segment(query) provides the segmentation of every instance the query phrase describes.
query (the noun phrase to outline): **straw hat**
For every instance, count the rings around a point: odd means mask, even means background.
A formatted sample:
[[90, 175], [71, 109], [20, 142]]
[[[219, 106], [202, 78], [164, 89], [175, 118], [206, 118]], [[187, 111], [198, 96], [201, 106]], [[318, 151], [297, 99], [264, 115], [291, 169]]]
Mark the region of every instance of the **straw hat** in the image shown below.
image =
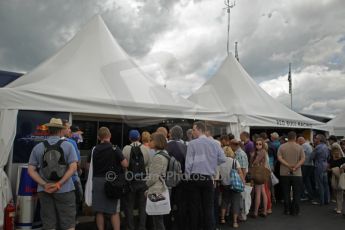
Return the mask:
[[62, 120], [59, 118], [51, 118], [49, 123], [46, 123], [45, 126], [50, 127], [61, 128], [61, 129], [65, 128], [63, 125]]

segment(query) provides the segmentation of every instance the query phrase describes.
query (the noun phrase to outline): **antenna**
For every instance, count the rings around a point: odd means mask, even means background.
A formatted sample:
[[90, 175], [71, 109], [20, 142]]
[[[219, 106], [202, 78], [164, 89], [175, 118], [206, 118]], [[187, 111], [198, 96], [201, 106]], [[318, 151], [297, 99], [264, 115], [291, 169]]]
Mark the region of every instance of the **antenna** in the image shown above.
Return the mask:
[[227, 54], [228, 56], [230, 52], [229, 49], [230, 33], [230, 9], [234, 7], [235, 5], [235, 1], [232, 3], [231, 4], [229, 0], [224, 0], [224, 4], [226, 5], [226, 8], [223, 8], [227, 10], [228, 16], [228, 20], [227, 33], [228, 31], [227, 38]]
[[235, 42], [235, 57], [239, 63], [238, 47], [238, 42]]

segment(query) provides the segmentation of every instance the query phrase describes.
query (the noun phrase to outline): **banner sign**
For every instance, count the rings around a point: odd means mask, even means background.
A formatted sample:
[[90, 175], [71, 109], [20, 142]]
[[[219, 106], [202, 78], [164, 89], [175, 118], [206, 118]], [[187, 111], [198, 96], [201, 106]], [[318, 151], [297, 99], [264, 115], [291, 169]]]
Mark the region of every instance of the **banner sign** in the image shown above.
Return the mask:
[[307, 128], [311, 128], [312, 126], [312, 124], [306, 122], [296, 121], [287, 120], [277, 119], [276, 121], [277, 125], [287, 127], [296, 127]]

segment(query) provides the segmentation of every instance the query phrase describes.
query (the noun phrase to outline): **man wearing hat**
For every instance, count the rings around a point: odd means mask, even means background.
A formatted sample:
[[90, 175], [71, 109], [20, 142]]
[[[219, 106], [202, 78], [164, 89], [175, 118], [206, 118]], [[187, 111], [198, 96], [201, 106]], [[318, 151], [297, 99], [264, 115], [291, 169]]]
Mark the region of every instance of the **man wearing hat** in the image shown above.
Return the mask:
[[[242, 149], [240, 145], [241, 144], [241, 140], [235, 138], [230, 141], [230, 146], [232, 150], [233, 150], [235, 155], [235, 159], [239, 162], [242, 173], [244, 177], [245, 179], [247, 174], [249, 166], [248, 159], [246, 152], [243, 150]], [[247, 214], [249, 211], [250, 210], [245, 208], [249, 206], [251, 206], [251, 199], [247, 199], [249, 198], [245, 195], [243, 195], [247, 193], [243, 193], [243, 194], [241, 198], [241, 213], [240, 218], [243, 222], [244, 221], [247, 219]], [[248, 205], [243, 205], [246, 204]]]
[[[74, 186], [72, 179], [72, 176], [75, 172], [77, 168], [77, 155], [72, 144], [61, 139], [64, 127], [61, 119], [52, 117], [49, 123], [45, 124], [48, 128], [50, 137], [45, 141], [36, 145], [33, 149], [30, 156], [28, 170], [29, 174], [38, 184], [38, 196], [40, 200], [43, 229], [75, 229], [75, 218], [76, 212]], [[57, 172], [56, 161], [54, 162], [45, 157], [49, 152], [50, 156], [61, 154], [63, 158], [59, 158], [58, 168], [65, 167], [65, 171], [61, 175], [56, 173]], [[49, 170], [55, 170], [49, 174]]]
[[230, 141], [230, 145], [235, 154], [235, 158], [239, 163], [241, 167], [242, 172], [245, 178], [248, 171], [248, 160], [247, 155], [242, 149], [240, 146], [241, 141], [235, 138]]
[[[128, 229], [131, 230], [137, 229], [142, 230], [146, 229], [146, 213], [145, 209], [146, 205], [146, 201], [145, 194], [146, 186], [144, 178], [132, 178], [134, 179], [131, 184], [132, 189], [126, 197], [127, 204], [125, 209]], [[138, 130], [132, 129], [129, 133], [129, 139], [131, 143], [130, 145], [126, 145], [123, 150], [123, 155], [127, 160], [129, 164], [128, 171], [130, 176], [135, 176], [133, 175], [140, 173], [137, 168], [141, 168], [145, 171], [142, 176], [138, 177], [145, 177], [147, 170], [149, 162], [149, 149], [143, 145], [139, 142], [140, 138], [140, 134]], [[133, 212], [136, 200], [138, 200], [139, 214], [139, 228], [135, 228], [134, 223]], [[139, 155], [138, 157], [133, 157], [132, 154]], [[134, 164], [140, 167], [133, 167]]]

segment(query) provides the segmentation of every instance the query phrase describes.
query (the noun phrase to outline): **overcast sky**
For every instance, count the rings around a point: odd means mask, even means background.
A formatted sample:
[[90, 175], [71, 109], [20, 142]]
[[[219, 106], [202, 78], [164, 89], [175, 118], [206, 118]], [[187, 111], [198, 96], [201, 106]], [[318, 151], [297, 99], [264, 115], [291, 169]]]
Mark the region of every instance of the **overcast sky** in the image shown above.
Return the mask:
[[[0, 69], [28, 72], [57, 51], [77, 33], [84, 24], [96, 14], [101, 14], [110, 30], [121, 46], [142, 66], [147, 73], [161, 84], [185, 97], [189, 95], [213, 75], [226, 56], [227, 20], [224, 1], [219, 0], [66, 0], [0, 0]], [[240, 62], [257, 83], [271, 95], [286, 105], [290, 106], [287, 77], [288, 63], [292, 62], [293, 94], [294, 111], [303, 113], [333, 116], [345, 111], [345, 0], [339, 0], [260, 0], [237, 0], [236, 5], [231, 11], [230, 48], [234, 51], [234, 42], [238, 40]]]

